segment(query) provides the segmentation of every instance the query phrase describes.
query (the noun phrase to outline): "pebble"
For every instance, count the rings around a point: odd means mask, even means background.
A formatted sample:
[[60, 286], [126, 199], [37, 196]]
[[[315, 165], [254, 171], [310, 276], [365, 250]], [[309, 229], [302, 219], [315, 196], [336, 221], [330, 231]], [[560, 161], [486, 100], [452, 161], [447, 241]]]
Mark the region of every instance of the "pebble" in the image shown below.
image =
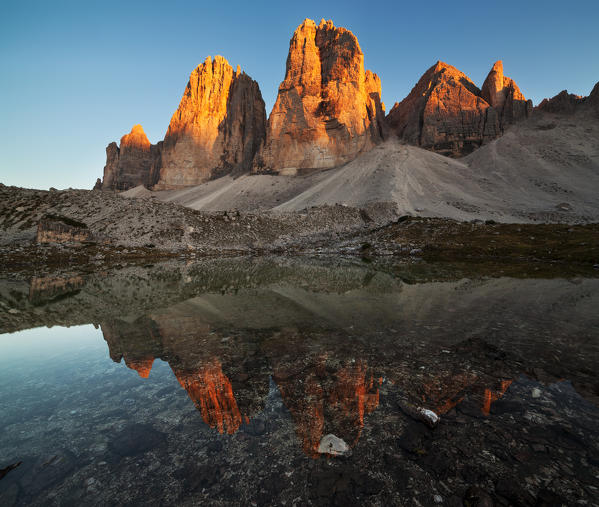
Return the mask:
[[442, 496], [438, 495], [434, 495], [433, 500], [434, 498], [435, 503], [442, 503], [443, 501], [443, 500]]
[[541, 394], [541, 390], [538, 388], [533, 388], [532, 393], [532, 397], [536, 399], [537, 398], [539, 398]]

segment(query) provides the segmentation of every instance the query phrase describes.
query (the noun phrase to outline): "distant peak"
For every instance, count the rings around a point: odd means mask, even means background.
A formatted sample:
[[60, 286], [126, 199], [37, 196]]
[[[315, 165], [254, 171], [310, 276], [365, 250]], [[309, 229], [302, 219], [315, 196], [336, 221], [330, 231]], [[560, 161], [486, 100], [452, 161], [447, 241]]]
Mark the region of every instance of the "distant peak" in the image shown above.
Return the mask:
[[302, 29], [306, 27], [316, 27], [316, 23], [311, 19], [307, 18], [305, 18], [303, 22], [298, 26], [298, 30]]
[[491, 72], [497, 72], [503, 74], [503, 64], [502, 60], [497, 60], [494, 64], [491, 70]]
[[438, 72], [445, 69], [451, 68], [452, 66], [442, 61], [438, 60], [433, 66], [431, 69], [435, 72]]
[[150, 149], [150, 143], [145, 133], [141, 124], [135, 124], [132, 128], [129, 134], [124, 135], [121, 139], [120, 147], [134, 147], [144, 149]]

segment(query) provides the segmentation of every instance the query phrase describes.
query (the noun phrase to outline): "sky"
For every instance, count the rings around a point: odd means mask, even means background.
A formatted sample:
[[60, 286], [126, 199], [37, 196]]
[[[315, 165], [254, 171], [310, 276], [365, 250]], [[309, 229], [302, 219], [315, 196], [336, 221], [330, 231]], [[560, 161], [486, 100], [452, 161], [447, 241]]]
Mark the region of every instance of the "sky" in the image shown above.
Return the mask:
[[176, 110], [191, 71], [209, 55], [222, 54], [234, 68], [238, 65], [259, 84], [269, 114], [284, 74], [289, 41], [294, 30], [305, 18], [334, 20], [335, 25], [349, 28], [357, 37], [365, 57], [366, 68], [378, 73], [382, 82], [382, 96], [388, 110], [406, 96], [425, 70], [439, 60], [456, 66], [480, 87], [495, 60], [503, 59], [505, 72], [535, 104], [564, 90], [586, 96], [599, 79], [599, 1], [521, 0], [517, 2], [403, 1], [304, 1], [300, 2], [198, 1], [51, 1], [4, 0], [0, 20], [0, 183], [35, 188], [91, 188], [104, 169], [106, 145], [130, 131], [134, 124], [141, 123], [152, 144], [163, 138], [172, 114]]

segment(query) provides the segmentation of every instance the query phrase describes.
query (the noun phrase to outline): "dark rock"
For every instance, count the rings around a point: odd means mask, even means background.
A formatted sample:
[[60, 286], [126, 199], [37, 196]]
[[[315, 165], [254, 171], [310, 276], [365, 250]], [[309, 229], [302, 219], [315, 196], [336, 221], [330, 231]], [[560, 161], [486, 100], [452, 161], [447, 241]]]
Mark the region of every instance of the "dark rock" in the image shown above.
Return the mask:
[[253, 419], [245, 426], [245, 432], [251, 435], [255, 436], [259, 436], [263, 435], [266, 431], [266, 425], [264, 420], [260, 419]]
[[22, 460], [18, 462], [14, 463], [4, 468], [0, 469], [0, 480], [4, 478], [8, 473], [18, 467], [22, 464]]
[[467, 507], [493, 507], [494, 503], [492, 497], [483, 489], [477, 486], [471, 486], [466, 492], [464, 498], [464, 505]]
[[513, 504], [516, 505], [522, 505], [526, 506], [535, 504], [535, 500], [530, 493], [525, 490], [523, 481], [516, 477], [510, 477], [508, 478], [503, 478], [498, 480], [495, 486], [495, 490], [497, 494], [505, 498]]
[[212, 464], [200, 465], [194, 462], [186, 464], [183, 468], [174, 473], [175, 478], [183, 482], [185, 493], [191, 493], [202, 490], [202, 489], [211, 487], [218, 483], [221, 475], [220, 469]]
[[121, 457], [138, 455], [146, 452], [152, 449], [166, 444], [166, 434], [156, 430], [150, 424], [131, 424], [116, 434], [108, 444], [109, 450]]

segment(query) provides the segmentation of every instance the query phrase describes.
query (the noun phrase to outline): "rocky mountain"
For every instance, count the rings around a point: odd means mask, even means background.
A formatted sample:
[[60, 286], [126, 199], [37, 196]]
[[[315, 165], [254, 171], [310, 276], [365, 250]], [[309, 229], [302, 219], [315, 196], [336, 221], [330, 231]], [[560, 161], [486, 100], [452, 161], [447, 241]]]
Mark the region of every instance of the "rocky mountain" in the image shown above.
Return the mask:
[[105, 148], [107, 157], [103, 180], [96, 183], [94, 189], [111, 190], [124, 190], [141, 185], [158, 189], [167, 189], [199, 184], [216, 176], [249, 172], [255, 153], [265, 137], [266, 119], [265, 107], [258, 84], [238, 68], [236, 72], [222, 56], [216, 56], [213, 60], [210, 56], [192, 72], [178, 109], [173, 115], [164, 140], [152, 146], [140, 125], [134, 126], [131, 132], [121, 139], [120, 148], [114, 141]]
[[154, 184], [156, 172], [159, 163], [162, 143], [155, 145], [150, 143], [141, 125], [134, 125], [130, 133], [121, 137], [120, 147], [114, 142], [110, 143], [106, 149], [107, 158], [101, 185], [97, 183], [96, 187], [105, 190], [126, 190], [141, 185], [150, 186]]
[[318, 26], [312, 20], [306, 19], [295, 31], [290, 42], [285, 78], [279, 88], [277, 99], [268, 121], [266, 140], [254, 163], [254, 172], [296, 173], [300, 169], [321, 169], [342, 165], [379, 143], [383, 139], [384, 106], [381, 102], [381, 84], [377, 75], [364, 70], [364, 57], [356, 37], [349, 30], [334, 26], [333, 22], [322, 20]]
[[579, 111], [589, 110], [595, 112], [599, 115], [599, 81], [594, 87], [590, 94], [586, 97], [569, 93], [565, 89], [555, 96], [549, 99], [544, 99], [536, 108], [537, 110], [549, 113], [564, 115], [571, 115]]
[[[292, 175], [314, 172], [315, 179], [326, 178], [320, 170], [343, 166], [364, 155], [394, 134], [387, 154], [396, 153], [395, 140], [454, 158], [463, 157], [503, 135], [510, 126], [531, 118], [532, 102], [523, 95], [514, 80], [504, 75], [502, 60], [495, 62], [481, 88], [460, 70], [440, 61], [426, 71], [408, 95], [385, 116], [381, 95], [381, 82], [377, 75], [364, 69], [364, 56], [357, 39], [350, 31], [323, 19], [318, 25], [307, 18], [295, 31], [290, 42], [285, 75], [268, 121], [259, 85], [237, 67], [236, 71], [222, 56], [209, 57], [192, 72], [177, 110], [172, 117], [164, 140], [152, 146], [139, 125], [121, 139], [120, 147], [114, 142], [108, 146], [103, 180], [96, 183], [95, 189], [127, 190], [140, 185], [157, 190], [181, 190], [195, 208], [222, 209], [225, 187], [239, 186], [237, 180], [242, 178], [244, 190], [227, 207], [272, 208], [297, 197], [298, 192], [309, 192], [310, 181], [295, 178], [297, 184], [274, 178], [268, 189], [261, 188], [256, 175]], [[587, 98], [562, 92], [552, 99], [546, 99], [535, 109], [540, 112], [571, 115], [580, 110], [599, 113], [599, 83]], [[363, 188], [353, 188], [341, 202], [355, 201], [357, 195], [364, 194]], [[426, 164], [428, 168], [449, 164], [434, 158]], [[204, 184], [205, 189], [190, 193], [184, 188]], [[370, 180], [373, 175], [360, 173], [359, 180]], [[377, 179], [388, 168], [377, 166]], [[165, 197], [176, 201], [180, 197], [177, 193]], [[428, 159], [426, 155], [418, 154], [417, 159]], [[587, 119], [594, 125], [594, 113]], [[316, 195], [308, 195], [310, 203]], [[394, 196], [386, 202], [398, 200]]]
[[249, 171], [256, 150], [264, 139], [266, 119], [265, 108], [258, 84], [237, 67], [236, 72], [221, 55], [214, 58], [209, 57], [192, 72], [178, 108], [172, 117], [165, 137], [157, 188], [171, 188], [198, 184], [220, 175]]
[[573, 114], [578, 106], [584, 102], [584, 97], [579, 95], [569, 94], [567, 90], [564, 90], [555, 96], [549, 99], [544, 99], [537, 107], [538, 110], [550, 113], [565, 114]]
[[500, 136], [508, 126], [528, 116], [532, 108], [532, 103], [526, 100], [513, 80], [503, 75], [503, 66], [501, 60], [495, 63], [484, 83], [482, 91], [463, 73], [454, 67], [440, 61], [426, 71], [407, 97], [402, 102], [395, 104], [387, 117], [387, 121], [390, 127], [400, 138], [408, 143], [446, 155], [456, 157], [465, 155], [489, 141]]

